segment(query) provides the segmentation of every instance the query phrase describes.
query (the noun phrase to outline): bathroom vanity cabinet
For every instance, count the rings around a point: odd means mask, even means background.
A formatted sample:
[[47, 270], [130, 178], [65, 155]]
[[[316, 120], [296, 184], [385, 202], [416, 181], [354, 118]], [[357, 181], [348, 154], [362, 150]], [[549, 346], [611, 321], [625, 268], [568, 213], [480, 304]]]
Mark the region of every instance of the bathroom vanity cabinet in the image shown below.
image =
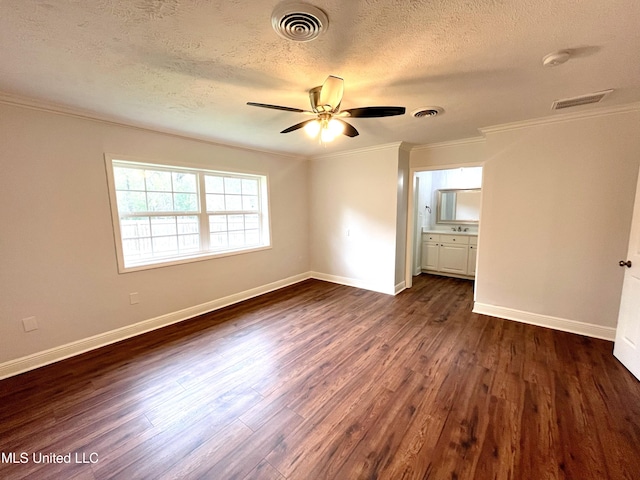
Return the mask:
[[454, 233], [444, 233], [424, 232], [422, 236], [421, 261], [421, 268], [424, 272], [463, 278], [474, 278], [477, 254], [477, 235], [458, 232]]

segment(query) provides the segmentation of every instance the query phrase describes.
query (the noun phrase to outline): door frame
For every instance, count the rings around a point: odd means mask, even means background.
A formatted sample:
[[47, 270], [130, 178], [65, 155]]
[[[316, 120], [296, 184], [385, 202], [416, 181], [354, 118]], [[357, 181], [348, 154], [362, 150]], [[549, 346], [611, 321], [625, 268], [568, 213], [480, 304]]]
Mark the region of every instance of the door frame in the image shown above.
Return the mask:
[[[414, 237], [415, 233], [415, 226], [417, 218], [417, 209], [414, 207], [417, 201], [416, 194], [414, 187], [417, 173], [438, 171], [472, 167], [483, 167], [483, 172], [481, 186], [484, 193], [484, 181], [485, 177], [484, 173], [485, 165], [485, 161], [480, 162], [472, 162], [445, 164], [441, 164], [429, 166], [410, 167], [409, 178], [407, 225], [406, 241], [405, 274], [405, 288], [411, 288], [413, 283], [413, 270], [415, 241]], [[478, 237], [480, 242], [482, 223], [480, 220], [478, 227]], [[480, 217], [482, 217], [482, 205], [481, 203]], [[475, 299], [475, 281], [474, 283], [474, 301]]]

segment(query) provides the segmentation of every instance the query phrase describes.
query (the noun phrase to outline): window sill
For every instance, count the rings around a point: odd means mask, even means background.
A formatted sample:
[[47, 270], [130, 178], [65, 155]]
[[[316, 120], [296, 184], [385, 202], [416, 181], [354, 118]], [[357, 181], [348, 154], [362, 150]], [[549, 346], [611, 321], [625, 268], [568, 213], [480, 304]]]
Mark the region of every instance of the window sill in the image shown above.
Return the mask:
[[202, 261], [231, 256], [239, 255], [271, 249], [272, 245], [267, 245], [248, 249], [229, 250], [227, 251], [214, 253], [210, 252], [177, 258], [153, 261], [148, 263], [133, 264], [129, 266], [119, 265], [118, 269], [118, 273], [122, 274], [127, 273], [165, 267]]

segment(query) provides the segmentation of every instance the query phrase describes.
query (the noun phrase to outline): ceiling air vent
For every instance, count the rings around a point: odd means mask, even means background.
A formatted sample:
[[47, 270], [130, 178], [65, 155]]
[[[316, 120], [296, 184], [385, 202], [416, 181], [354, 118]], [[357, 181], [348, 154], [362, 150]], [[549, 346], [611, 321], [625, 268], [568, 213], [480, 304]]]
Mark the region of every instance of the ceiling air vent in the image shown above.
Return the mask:
[[443, 113], [443, 109], [440, 107], [422, 107], [413, 111], [412, 114], [415, 118], [432, 117]]
[[575, 97], [564, 99], [554, 101], [552, 105], [552, 110], [559, 110], [572, 107], [590, 104], [597, 103], [601, 101], [609, 94], [613, 91], [612, 89], [608, 90], [590, 94]]
[[271, 18], [273, 28], [280, 36], [289, 40], [300, 42], [307, 42], [316, 38], [328, 28], [328, 19], [325, 13], [321, 10], [311, 5], [303, 3], [285, 3], [276, 7], [273, 12]]

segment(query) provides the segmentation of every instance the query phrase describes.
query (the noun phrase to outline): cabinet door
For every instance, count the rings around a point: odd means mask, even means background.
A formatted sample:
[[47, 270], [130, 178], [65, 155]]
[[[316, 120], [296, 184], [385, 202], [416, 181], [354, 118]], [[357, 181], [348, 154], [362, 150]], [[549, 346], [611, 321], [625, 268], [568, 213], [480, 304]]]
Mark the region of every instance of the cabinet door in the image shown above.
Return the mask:
[[469, 245], [449, 244], [441, 244], [439, 250], [439, 271], [466, 275], [467, 273], [468, 253]]
[[468, 261], [467, 274], [471, 276], [475, 276], [476, 270], [477, 249], [477, 245], [470, 245], [469, 248], [468, 257]]
[[422, 242], [421, 261], [421, 268], [427, 270], [437, 270], [438, 268], [439, 244], [431, 242]]

